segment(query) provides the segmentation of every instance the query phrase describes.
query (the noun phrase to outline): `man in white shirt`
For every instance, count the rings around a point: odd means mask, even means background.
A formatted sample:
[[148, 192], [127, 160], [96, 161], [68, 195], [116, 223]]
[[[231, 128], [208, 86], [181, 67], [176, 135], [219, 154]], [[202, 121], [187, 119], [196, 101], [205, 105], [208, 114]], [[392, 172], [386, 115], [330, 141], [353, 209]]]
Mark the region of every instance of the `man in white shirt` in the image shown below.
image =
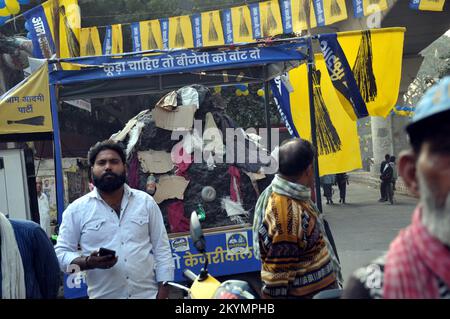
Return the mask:
[[[125, 153], [121, 145], [109, 140], [98, 143], [90, 149], [88, 155], [95, 189], [68, 206], [64, 213], [55, 250], [62, 270], [66, 271], [78, 267], [82, 270], [87, 270], [86, 278], [89, 298], [154, 298], [163, 299], [168, 297], [168, 288], [162, 286], [162, 282], [174, 280], [174, 264], [166, 230], [160, 210], [153, 198], [144, 192], [130, 188], [125, 182], [127, 169], [125, 162]], [[116, 255], [99, 256], [100, 247], [115, 251]], [[81, 256], [77, 249], [79, 244], [81, 251]]]
[[42, 192], [42, 181], [38, 176], [36, 179], [36, 188], [38, 200], [38, 205], [40, 220], [40, 225], [41, 227], [46, 233], [49, 238], [51, 237], [50, 216], [49, 200], [46, 194]]

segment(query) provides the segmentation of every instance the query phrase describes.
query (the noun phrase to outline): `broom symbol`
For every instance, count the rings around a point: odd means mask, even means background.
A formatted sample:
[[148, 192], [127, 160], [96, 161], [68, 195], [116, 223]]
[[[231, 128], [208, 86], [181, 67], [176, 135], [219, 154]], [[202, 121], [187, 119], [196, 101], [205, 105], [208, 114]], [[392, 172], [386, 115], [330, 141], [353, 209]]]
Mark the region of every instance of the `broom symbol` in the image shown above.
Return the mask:
[[184, 47], [185, 43], [185, 42], [181, 28], [181, 18], [179, 17], [176, 18], [177, 22], [176, 32], [175, 41], [175, 46], [179, 48], [182, 47]]
[[313, 96], [315, 112], [316, 130], [318, 145], [319, 155], [326, 155], [331, 153], [335, 153], [341, 150], [341, 141], [336, 129], [332, 122], [324, 101], [323, 98], [320, 85], [321, 78], [321, 74], [320, 70], [313, 70], [312, 74], [313, 86]]
[[341, 15], [341, 9], [337, 0], [332, 0], [331, 3], [331, 16], [337, 16]]
[[249, 30], [245, 20], [244, 13], [244, 8], [240, 7], [242, 8], [239, 8], [240, 16], [240, 24], [239, 31], [240, 37], [248, 37], [249, 35]]
[[304, 23], [306, 22], [305, 9], [305, 4], [306, 0], [300, 0], [299, 7], [299, 11], [298, 18], [299, 22], [303, 24]]
[[94, 56], [95, 54], [95, 47], [94, 47], [92, 38], [91, 34], [91, 30], [89, 27], [88, 32], [88, 37], [86, 45], [86, 55], [89, 56]]
[[271, 35], [271, 31], [276, 29], [277, 27], [277, 23], [273, 14], [273, 13], [270, 1], [266, 3], [267, 7], [267, 11], [266, 9], [267, 15], [266, 13], [266, 18], [264, 21], [264, 36], [266, 37]]
[[37, 116], [35, 117], [27, 118], [19, 120], [7, 120], [7, 124], [10, 125], [19, 124], [37, 126], [43, 126], [44, 124], [45, 117], [43, 116]]
[[116, 53], [121, 53], [121, 51], [119, 39], [116, 39]]
[[148, 31], [148, 39], [147, 44], [148, 48], [146, 49], [157, 49], [158, 47], [153, 33], [151, 21], [147, 23]]
[[213, 14], [211, 11], [209, 14], [209, 24], [208, 39], [210, 42], [217, 41], [218, 41], [218, 35], [216, 31], [215, 24], [214, 26]]
[[60, 11], [63, 18], [63, 22], [66, 35], [67, 44], [69, 51], [70, 57], [75, 57], [79, 56], [80, 50], [80, 46], [78, 40], [75, 35], [71, 27], [66, 14], [65, 6], [63, 4], [60, 8]]
[[363, 98], [365, 102], [374, 101], [377, 96], [377, 86], [376, 81], [373, 70], [373, 59], [371, 39], [371, 35], [370, 31], [362, 31], [362, 39], [358, 51], [357, 57], [352, 71]]

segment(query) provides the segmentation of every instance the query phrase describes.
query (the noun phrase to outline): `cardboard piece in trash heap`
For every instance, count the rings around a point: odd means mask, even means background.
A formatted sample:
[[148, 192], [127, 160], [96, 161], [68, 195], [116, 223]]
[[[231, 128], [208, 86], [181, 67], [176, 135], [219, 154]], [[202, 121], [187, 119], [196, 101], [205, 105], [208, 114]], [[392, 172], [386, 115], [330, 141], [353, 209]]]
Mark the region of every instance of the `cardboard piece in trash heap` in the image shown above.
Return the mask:
[[165, 175], [160, 177], [156, 187], [156, 192], [153, 197], [155, 201], [159, 204], [165, 200], [175, 198], [182, 200], [184, 199], [184, 193], [189, 183], [190, 182], [181, 176], [171, 175]]
[[168, 130], [174, 131], [178, 130], [183, 131], [191, 130], [193, 126], [194, 114], [198, 108], [194, 105], [183, 105], [185, 106], [180, 106], [173, 111], [168, 111], [160, 107], [155, 107], [152, 112], [152, 116], [154, 120], [157, 127]]
[[163, 151], [148, 150], [150, 151], [138, 151], [138, 158], [140, 162], [143, 173], [154, 173], [159, 174], [166, 173], [173, 169], [174, 165], [171, 158], [171, 153]]

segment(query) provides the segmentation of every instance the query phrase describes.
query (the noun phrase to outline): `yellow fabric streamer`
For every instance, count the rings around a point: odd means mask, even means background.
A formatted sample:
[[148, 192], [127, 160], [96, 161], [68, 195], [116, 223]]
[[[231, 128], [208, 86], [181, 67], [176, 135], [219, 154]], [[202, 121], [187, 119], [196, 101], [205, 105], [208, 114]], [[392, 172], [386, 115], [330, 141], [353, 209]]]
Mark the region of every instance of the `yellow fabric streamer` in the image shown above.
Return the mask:
[[[342, 107], [329, 77], [322, 54], [316, 54], [316, 71], [313, 75], [314, 95], [316, 119], [317, 145], [317, 152], [319, 156], [319, 175], [325, 175], [351, 171], [362, 167], [360, 149], [357, 131], [357, 124], [348, 117]], [[289, 78], [294, 90], [290, 95], [291, 112], [295, 127], [301, 138], [311, 140], [311, 132], [310, 109], [307, 70], [307, 66], [304, 64], [299, 67], [289, 72]]]

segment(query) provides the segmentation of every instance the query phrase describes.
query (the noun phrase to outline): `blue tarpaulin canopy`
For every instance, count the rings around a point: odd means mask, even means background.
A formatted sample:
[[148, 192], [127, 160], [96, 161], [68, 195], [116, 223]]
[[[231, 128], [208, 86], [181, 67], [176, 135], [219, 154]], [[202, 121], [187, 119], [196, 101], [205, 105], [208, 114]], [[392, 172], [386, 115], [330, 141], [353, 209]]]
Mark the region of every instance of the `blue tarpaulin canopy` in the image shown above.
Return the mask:
[[229, 85], [237, 83], [250, 83], [267, 81], [296, 66], [306, 59], [306, 41], [300, 38], [268, 44], [255, 44], [224, 48], [194, 50], [151, 51], [126, 54], [53, 60], [49, 63], [57, 63], [62, 62], [70, 64], [80, 70], [56, 70], [50, 72], [50, 83], [60, 86], [59, 99], [68, 99], [145, 94], [177, 88], [194, 83], [208, 85]]

